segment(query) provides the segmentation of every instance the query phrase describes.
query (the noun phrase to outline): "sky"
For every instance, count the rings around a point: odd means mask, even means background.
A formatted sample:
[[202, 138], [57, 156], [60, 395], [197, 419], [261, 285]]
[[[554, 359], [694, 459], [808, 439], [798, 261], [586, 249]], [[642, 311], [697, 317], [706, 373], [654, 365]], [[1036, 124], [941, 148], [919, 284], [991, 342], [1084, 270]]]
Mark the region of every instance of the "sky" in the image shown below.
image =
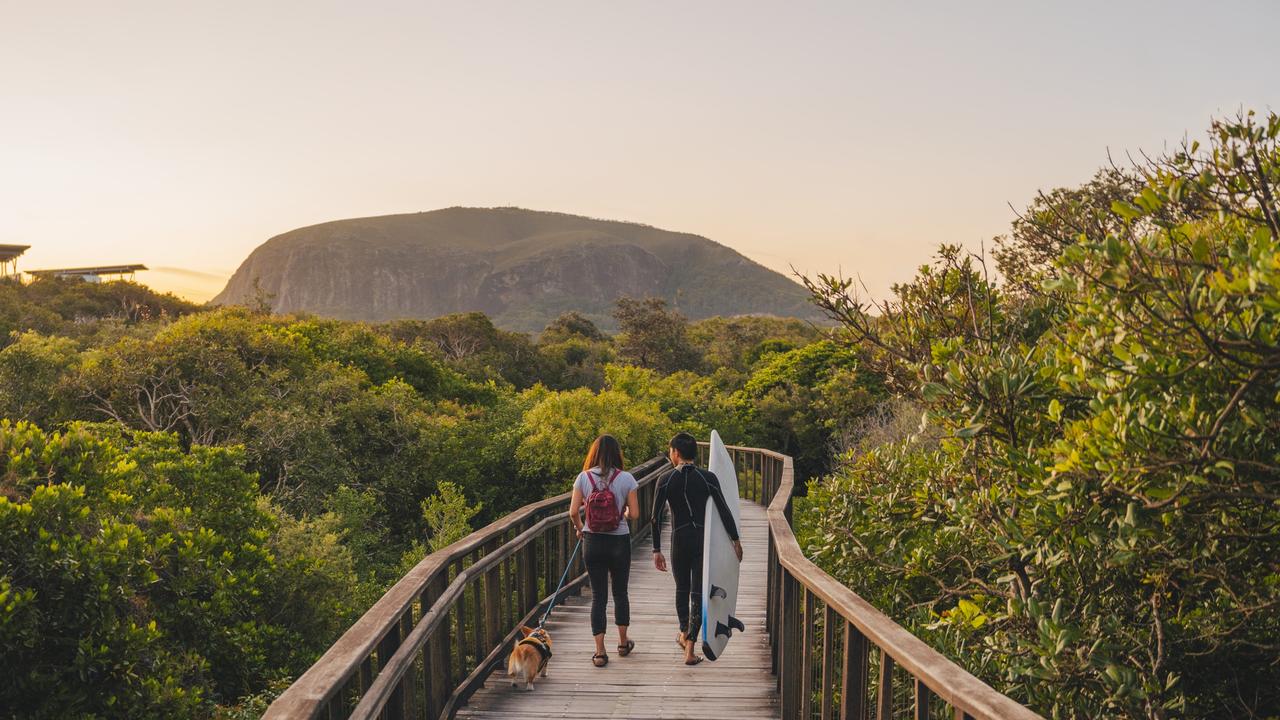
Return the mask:
[[516, 206], [637, 222], [704, 235], [776, 270], [857, 275], [876, 298], [911, 276], [941, 242], [986, 246], [1041, 189], [1081, 184], [1112, 157], [1161, 150], [1241, 107], [1280, 111], [1280, 45], [1273, 40], [1280, 4], [1269, 0], [1202, 2], [665, 2], [431, 2], [172, 2], [43, 2], [0, 0], [0, 243], [31, 244], [21, 269], [139, 262], [158, 269], [138, 280], [200, 300], [209, 298], [251, 250], [275, 234], [327, 220], [463, 206]]

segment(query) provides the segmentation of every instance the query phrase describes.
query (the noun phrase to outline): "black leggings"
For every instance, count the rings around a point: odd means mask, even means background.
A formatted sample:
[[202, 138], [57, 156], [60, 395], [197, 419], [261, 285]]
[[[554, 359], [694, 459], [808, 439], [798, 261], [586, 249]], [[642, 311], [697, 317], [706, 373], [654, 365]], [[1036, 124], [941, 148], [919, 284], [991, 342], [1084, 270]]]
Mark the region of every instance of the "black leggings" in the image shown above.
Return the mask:
[[591, 623], [593, 636], [605, 633], [609, 583], [611, 577], [615, 625], [628, 626], [630, 622], [630, 612], [628, 588], [631, 554], [630, 535], [614, 535], [585, 532], [583, 536], [585, 562], [592, 592]]
[[690, 525], [673, 531], [671, 541], [671, 566], [676, 586], [676, 610], [681, 629], [687, 638], [695, 640], [702, 623], [702, 603], [703, 533], [701, 528]]

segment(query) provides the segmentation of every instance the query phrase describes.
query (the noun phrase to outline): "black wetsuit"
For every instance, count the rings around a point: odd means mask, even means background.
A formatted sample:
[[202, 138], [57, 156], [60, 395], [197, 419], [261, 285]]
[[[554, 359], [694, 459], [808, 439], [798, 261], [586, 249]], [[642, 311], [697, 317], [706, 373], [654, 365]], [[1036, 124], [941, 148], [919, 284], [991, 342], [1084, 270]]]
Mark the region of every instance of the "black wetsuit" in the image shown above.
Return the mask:
[[666, 507], [670, 507], [672, 515], [671, 568], [676, 584], [676, 610], [681, 629], [688, 638], [695, 639], [702, 620], [702, 575], [705, 514], [708, 498], [714, 502], [723, 524], [732, 540], [739, 540], [738, 530], [725, 500], [718, 480], [714, 474], [689, 463], [680, 465], [659, 479], [652, 513], [653, 521], [652, 537], [655, 552], [661, 552], [661, 529]]

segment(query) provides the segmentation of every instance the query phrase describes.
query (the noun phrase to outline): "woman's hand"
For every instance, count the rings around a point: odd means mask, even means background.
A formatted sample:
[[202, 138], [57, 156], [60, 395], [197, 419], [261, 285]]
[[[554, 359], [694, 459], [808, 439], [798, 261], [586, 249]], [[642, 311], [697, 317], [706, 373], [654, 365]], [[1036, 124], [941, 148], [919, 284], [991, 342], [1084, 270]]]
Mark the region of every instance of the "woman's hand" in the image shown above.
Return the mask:
[[655, 568], [662, 572], [667, 572], [667, 564], [664, 555], [660, 552], [654, 552], [653, 555]]
[[575, 532], [576, 538], [580, 540], [583, 538], [583, 527], [576, 527]]

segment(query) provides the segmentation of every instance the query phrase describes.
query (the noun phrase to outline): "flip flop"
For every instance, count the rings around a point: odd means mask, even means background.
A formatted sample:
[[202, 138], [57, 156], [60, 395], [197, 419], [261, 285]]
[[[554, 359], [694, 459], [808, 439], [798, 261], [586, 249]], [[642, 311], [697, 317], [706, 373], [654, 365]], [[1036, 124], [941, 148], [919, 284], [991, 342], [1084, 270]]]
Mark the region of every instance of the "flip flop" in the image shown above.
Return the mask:
[[706, 659], [702, 656], [696, 656], [691, 660], [685, 660], [685, 664], [689, 666], [697, 665], [701, 663]]
[[618, 654], [623, 657], [629, 655], [635, 647], [635, 641], [629, 639], [625, 645], [618, 645]]
[[607, 654], [598, 654], [592, 656], [592, 662], [595, 667], [603, 667], [607, 665], [609, 659]]

